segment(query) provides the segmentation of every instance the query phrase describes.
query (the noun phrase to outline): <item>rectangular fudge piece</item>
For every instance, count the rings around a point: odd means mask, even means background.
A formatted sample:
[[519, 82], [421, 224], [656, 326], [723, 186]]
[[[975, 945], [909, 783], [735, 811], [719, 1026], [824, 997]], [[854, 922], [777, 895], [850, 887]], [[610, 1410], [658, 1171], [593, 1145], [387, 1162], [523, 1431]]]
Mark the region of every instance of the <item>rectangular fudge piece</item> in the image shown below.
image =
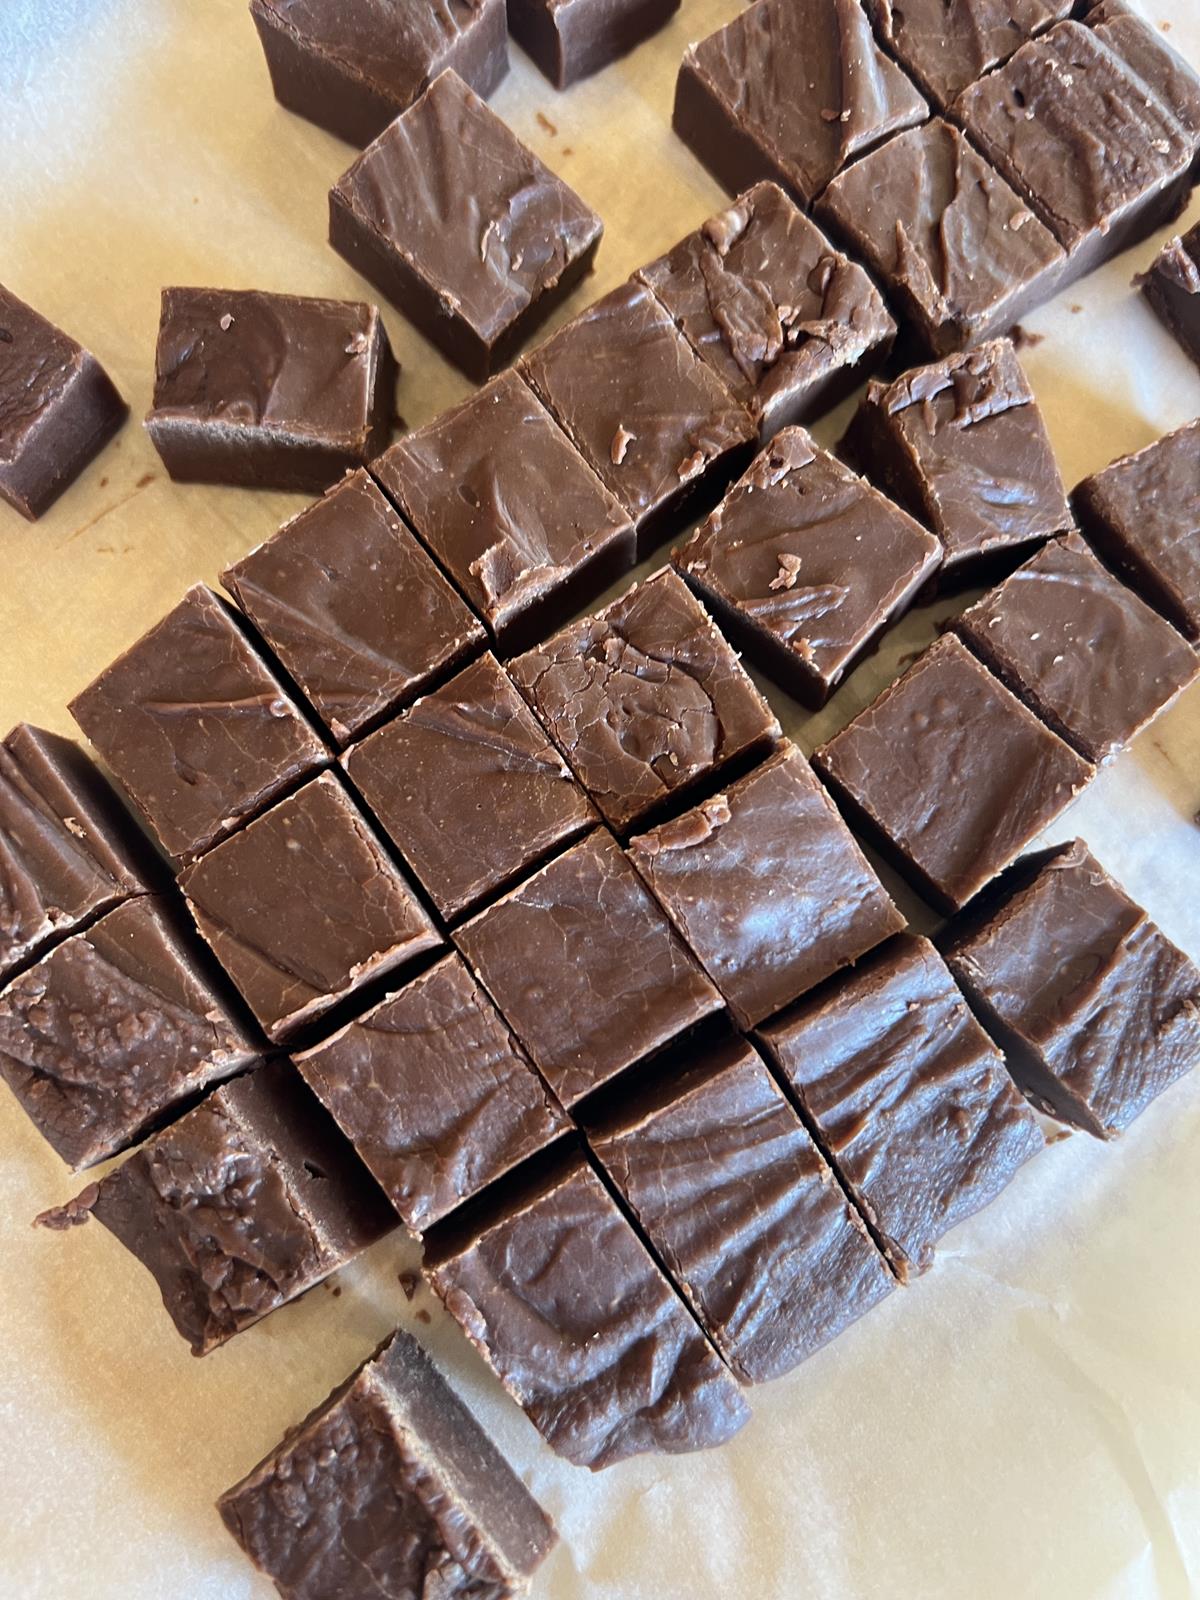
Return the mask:
[[1092, 10], [1085, 18], [1098, 37], [1106, 43], [1146, 85], [1148, 91], [1166, 104], [1181, 124], [1196, 149], [1200, 144], [1200, 80], [1190, 64], [1169, 45], [1163, 32], [1123, 5], [1108, 4]]
[[1200, 223], [1181, 236], [1170, 240], [1157, 255], [1148, 270], [1135, 279], [1149, 305], [1188, 356], [1200, 366]]
[[559, 91], [604, 68], [663, 27], [680, 6], [680, 0], [510, 0], [509, 23], [512, 36]]
[[963, 90], [1010, 57], [1025, 42], [1072, 12], [1075, 0], [865, 0], [884, 46], [911, 72], [931, 100], [944, 109]]

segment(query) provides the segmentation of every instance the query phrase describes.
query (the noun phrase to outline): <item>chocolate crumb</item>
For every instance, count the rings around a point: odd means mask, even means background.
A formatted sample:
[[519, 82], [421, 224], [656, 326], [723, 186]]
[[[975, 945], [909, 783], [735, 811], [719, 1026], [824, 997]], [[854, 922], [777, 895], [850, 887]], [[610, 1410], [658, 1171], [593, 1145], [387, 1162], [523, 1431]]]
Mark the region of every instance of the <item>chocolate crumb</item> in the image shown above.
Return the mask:
[[398, 1280], [407, 1300], [411, 1302], [415, 1295], [420, 1281], [418, 1272], [407, 1270], [398, 1273]]
[[432, 1319], [428, 1309], [421, 1308], [415, 1314], [416, 1320], [426, 1324], [430, 1324]]
[[1045, 339], [1045, 335], [1025, 328], [1023, 324], [1017, 323], [1010, 328], [1008, 336], [1017, 349], [1032, 348], [1041, 344]]
[[536, 114], [536, 120], [540, 127], [546, 131], [550, 136], [556, 136], [558, 132], [557, 126], [540, 110]]

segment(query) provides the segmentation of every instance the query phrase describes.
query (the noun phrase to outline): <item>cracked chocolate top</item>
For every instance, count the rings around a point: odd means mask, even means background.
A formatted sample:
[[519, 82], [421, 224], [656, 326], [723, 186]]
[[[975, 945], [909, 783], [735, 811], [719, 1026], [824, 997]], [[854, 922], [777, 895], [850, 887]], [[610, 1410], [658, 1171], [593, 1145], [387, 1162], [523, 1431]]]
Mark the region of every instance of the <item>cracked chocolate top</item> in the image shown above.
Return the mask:
[[1024, 43], [1070, 13], [1074, 0], [866, 0], [884, 43], [911, 72], [934, 101], [944, 108], [961, 91], [1008, 58]]

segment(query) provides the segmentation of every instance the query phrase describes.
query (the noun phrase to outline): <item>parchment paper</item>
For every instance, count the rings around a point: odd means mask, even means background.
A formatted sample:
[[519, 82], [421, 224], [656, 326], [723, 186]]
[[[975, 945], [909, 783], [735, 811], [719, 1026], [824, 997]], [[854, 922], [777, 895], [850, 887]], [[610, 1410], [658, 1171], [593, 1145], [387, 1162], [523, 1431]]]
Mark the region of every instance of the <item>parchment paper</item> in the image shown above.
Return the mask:
[[[701, 1457], [636, 1460], [595, 1478], [556, 1459], [422, 1290], [409, 1304], [397, 1279], [416, 1253], [394, 1240], [202, 1362], [192, 1358], [162, 1312], [150, 1276], [99, 1226], [64, 1237], [32, 1232], [28, 1219], [78, 1187], [5, 1093], [0, 1101], [0, 1595], [6, 1600], [232, 1600], [270, 1596], [221, 1528], [211, 1503], [400, 1321], [424, 1338], [559, 1523], [564, 1538], [535, 1588], [543, 1600], [736, 1597], [740, 1600], [1179, 1600], [1200, 1592], [1200, 1076], [1175, 1087], [1113, 1148], [1074, 1135], [1035, 1159], [996, 1205], [948, 1237], [929, 1276], [885, 1304], [789, 1378], [753, 1392], [754, 1420], [730, 1447]], [[243, 0], [1, 0], [0, 14], [0, 278], [94, 349], [133, 403], [134, 419], [47, 518], [32, 527], [0, 507], [0, 724], [26, 718], [67, 730], [66, 700], [197, 580], [208, 579], [301, 506], [299, 497], [170, 485], [137, 422], [149, 403], [160, 285], [197, 282], [373, 298], [325, 243], [326, 192], [353, 152], [275, 105]], [[735, 14], [737, 0], [687, 0], [672, 27], [594, 81], [557, 96], [518, 53], [494, 108], [604, 215], [598, 270], [561, 313], [566, 317], [718, 208], [723, 197], [668, 129], [674, 76], [684, 46]], [[1023, 355], [1070, 482], [1200, 412], [1200, 378], [1128, 288], [1161, 240], [1155, 239], [1026, 321], [1044, 340]], [[1200, 956], [1200, 691], [1195, 690], [1098, 780], [1054, 835], [1081, 833], [1180, 945]], [[817, 720], [771, 696], [806, 749], [850, 717], [934, 630], [923, 612], [908, 620]], [[468, 388], [392, 311], [405, 417], [422, 423]], [[1200, 7], [1192, 0], [1147, 0], [1177, 46], [1200, 62]], [[827, 443], [838, 437], [846, 409], [816, 430]]]

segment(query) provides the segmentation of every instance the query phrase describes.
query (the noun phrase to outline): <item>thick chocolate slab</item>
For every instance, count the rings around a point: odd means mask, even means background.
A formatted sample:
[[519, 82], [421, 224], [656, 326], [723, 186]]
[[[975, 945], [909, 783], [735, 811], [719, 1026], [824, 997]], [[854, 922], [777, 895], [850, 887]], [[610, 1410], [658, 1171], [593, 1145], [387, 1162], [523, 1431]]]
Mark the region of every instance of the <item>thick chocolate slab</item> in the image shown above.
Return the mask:
[[509, 7], [509, 26], [513, 37], [555, 87], [561, 90], [607, 66], [664, 26], [680, 5], [680, 0], [513, 0]]
[[882, 42], [916, 79], [930, 99], [945, 109], [962, 90], [1010, 57], [1023, 44], [1072, 12], [1075, 0], [865, 0]]
[[1147, 271], [1134, 280], [1156, 315], [1193, 361], [1200, 365], [1200, 223], [1181, 236], [1166, 243]]

